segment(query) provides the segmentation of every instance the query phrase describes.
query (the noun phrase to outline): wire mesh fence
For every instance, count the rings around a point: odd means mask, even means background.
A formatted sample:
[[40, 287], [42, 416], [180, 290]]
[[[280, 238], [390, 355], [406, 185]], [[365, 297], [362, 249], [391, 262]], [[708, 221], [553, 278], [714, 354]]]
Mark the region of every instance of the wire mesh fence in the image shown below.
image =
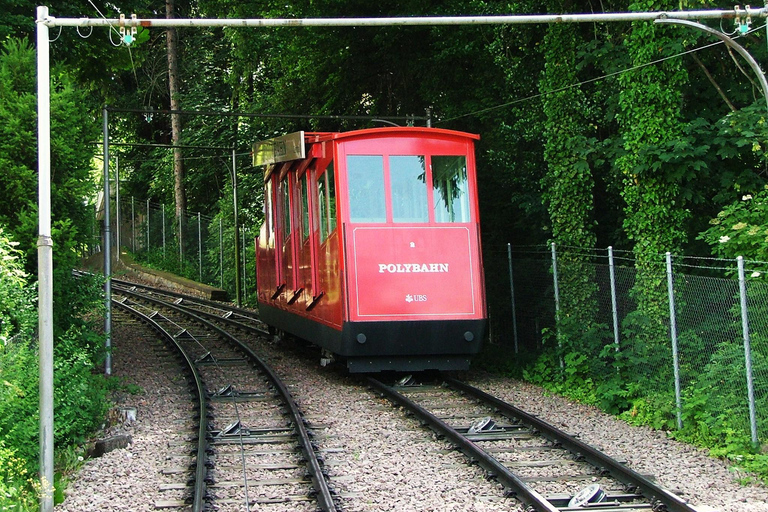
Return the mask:
[[[686, 422], [726, 422], [752, 437], [753, 443], [768, 436], [768, 283], [764, 282], [768, 263], [746, 262], [739, 277], [739, 260], [669, 257], [669, 265], [665, 267], [664, 254], [646, 271], [654, 274], [641, 282], [658, 282], [655, 316], [638, 306], [638, 267], [632, 252], [565, 247], [529, 247], [488, 248], [484, 253], [487, 279], [489, 295], [493, 341], [515, 351], [520, 359], [529, 360], [547, 350], [541, 334], [549, 331], [558, 342], [549, 349], [559, 351], [561, 362], [564, 353], [579, 351], [586, 354], [590, 364], [591, 377], [598, 384], [619, 372], [626, 386], [641, 387], [645, 395], [655, 397], [655, 403], [677, 417], [679, 428]], [[569, 301], [583, 309], [576, 312], [568, 310]], [[498, 283], [507, 279], [510, 283], [504, 293]], [[573, 337], [574, 329], [590, 335]], [[576, 302], [573, 288], [581, 288]]]
[[[576, 350], [587, 355], [592, 379], [596, 382], [619, 375], [626, 386], [641, 387], [646, 395], [654, 397], [655, 405], [677, 416], [678, 426], [691, 421], [725, 421], [750, 434], [754, 441], [768, 437], [768, 283], [764, 282], [768, 262], [741, 262], [734, 260], [670, 257], [666, 268], [663, 256], [646, 269], [641, 281], [633, 252], [550, 246], [512, 247], [508, 245], [483, 248], [492, 342], [504, 346], [521, 361], [530, 361], [550, 348], [558, 352], [562, 368], [564, 353]], [[112, 243], [131, 251], [141, 262], [226, 290], [231, 298], [236, 296], [236, 267], [240, 271], [241, 293], [246, 298], [256, 291], [253, 231], [248, 226], [237, 231], [219, 218], [185, 212], [180, 223], [170, 207], [129, 198], [117, 202], [117, 213], [111, 224]], [[639, 304], [636, 283], [655, 283], [656, 315], [651, 315]], [[90, 252], [97, 251], [101, 242], [95, 233]], [[235, 245], [241, 246], [237, 266]], [[583, 335], [573, 337], [574, 328]]]
[[[241, 296], [247, 301], [248, 297], [255, 292], [255, 247], [252, 242], [256, 232], [249, 226], [239, 228], [236, 233], [231, 223], [222, 222], [221, 218], [208, 216], [198, 212], [184, 212], [179, 219], [172, 206], [129, 198], [114, 199], [116, 212], [112, 218], [110, 232], [113, 247], [119, 247], [132, 253], [138, 262], [225, 290], [230, 298], [236, 298], [237, 277], [235, 273], [239, 270]], [[92, 242], [85, 250], [87, 255], [100, 251], [102, 241], [99, 235], [94, 234]], [[97, 219], [103, 224], [103, 214], [96, 212]], [[236, 235], [239, 241], [235, 245]]]

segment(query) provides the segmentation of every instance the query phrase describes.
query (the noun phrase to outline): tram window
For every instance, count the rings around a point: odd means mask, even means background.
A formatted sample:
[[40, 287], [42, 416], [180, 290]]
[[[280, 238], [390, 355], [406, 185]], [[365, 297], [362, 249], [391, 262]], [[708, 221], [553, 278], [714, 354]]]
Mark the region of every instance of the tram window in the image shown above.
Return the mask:
[[326, 170], [318, 179], [317, 185], [318, 187], [318, 198], [320, 225], [320, 238], [321, 242], [325, 241], [336, 228], [336, 203], [333, 164], [332, 161]]
[[287, 174], [280, 183], [281, 197], [282, 200], [281, 205], [283, 217], [283, 239], [286, 240], [289, 238], [291, 231], [291, 219], [290, 200], [289, 177]]
[[333, 162], [330, 162], [325, 173], [327, 178], [328, 188], [328, 234], [333, 233], [336, 229], [336, 198], [335, 183]]
[[307, 190], [307, 180], [306, 178], [307, 174], [305, 173], [300, 180], [299, 185], [299, 192], [301, 200], [302, 222], [302, 240], [305, 241], [309, 238], [310, 229], [309, 220], [308, 199]]
[[386, 222], [385, 190], [384, 183], [383, 156], [377, 155], [365, 156], [357, 155], [349, 155], [347, 159], [347, 173], [349, 197], [350, 221], [355, 222], [365, 222], [369, 223]]
[[274, 229], [273, 208], [272, 185], [271, 178], [266, 184], [264, 194], [264, 209], [266, 229], [267, 236], [271, 237]]
[[435, 222], [470, 222], [467, 169], [465, 156], [432, 156], [432, 172], [433, 178]]
[[393, 222], [429, 222], [429, 215], [427, 201], [425, 156], [391, 156], [389, 160], [390, 166], [390, 175]]

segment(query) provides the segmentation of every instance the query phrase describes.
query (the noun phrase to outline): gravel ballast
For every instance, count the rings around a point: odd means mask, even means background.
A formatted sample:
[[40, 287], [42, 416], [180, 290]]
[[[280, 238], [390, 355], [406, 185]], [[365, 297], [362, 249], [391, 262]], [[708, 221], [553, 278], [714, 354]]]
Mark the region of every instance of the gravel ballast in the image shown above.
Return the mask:
[[[486, 479], [482, 468], [466, 465], [466, 458], [378, 395], [332, 370], [320, 368], [314, 359], [298, 358], [292, 350], [252, 338], [251, 344], [283, 378], [307, 417], [322, 454], [342, 511], [491, 511], [519, 509], [515, 500], [503, 499], [501, 486]], [[176, 376], [177, 369], [157, 357], [156, 342], [150, 341], [142, 327], [117, 325], [113, 330], [113, 374], [143, 391], [136, 395], [120, 394], [121, 406], [137, 407], [137, 421], [112, 426], [102, 435], [129, 434], [133, 444], [86, 461], [66, 492], [67, 499], [54, 509], [59, 512], [108, 511], [151, 511], [159, 500], [178, 498], [158, 490], [170, 478], [162, 472], [179, 464], [168, 441], [175, 442], [180, 423], [189, 415], [189, 402], [185, 401], [184, 379]], [[593, 408], [550, 395], [535, 386], [473, 371], [467, 376], [469, 383], [499, 397], [598, 448], [642, 474], [653, 475], [659, 483], [689, 501], [696, 509], [729, 512], [768, 512], [768, 489], [761, 485], [740, 486], [736, 480], [740, 475], [699, 449], [671, 440], [662, 432], [630, 426]], [[250, 510], [279, 510], [271, 506], [252, 506]]]

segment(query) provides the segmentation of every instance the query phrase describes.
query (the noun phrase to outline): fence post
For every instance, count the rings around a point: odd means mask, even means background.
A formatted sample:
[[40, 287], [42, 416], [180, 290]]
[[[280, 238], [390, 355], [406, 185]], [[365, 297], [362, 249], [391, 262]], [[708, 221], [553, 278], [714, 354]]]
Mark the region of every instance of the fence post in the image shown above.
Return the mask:
[[673, 363], [675, 386], [675, 393], [677, 413], [677, 425], [678, 429], [682, 429], [682, 412], [681, 393], [679, 369], [679, 361], [677, 339], [677, 333], [674, 294], [671, 253], [667, 251], [666, 256], [667, 279], [670, 315], [670, 330], [672, 343]]
[[608, 246], [610, 284], [611, 292], [612, 314], [615, 349], [618, 353], [620, 345], [620, 340], [618, 322], [618, 316], [617, 297], [616, 288], [615, 269], [615, 265], [612, 246]]
[[132, 230], [131, 228], [132, 236], [132, 250], [135, 254], [136, 250], [136, 243], [135, 220], [135, 206], [134, 195], [131, 198], [131, 210], [132, 216], [131, 214], [132, 222], [131, 220]]
[[247, 284], [246, 273], [247, 275], [246, 266], [246, 251], [247, 253], [245, 242], [246, 233], [245, 235], [245, 228], [242, 231], [242, 249], [241, 253], [242, 255], [242, 289], [243, 297], [247, 297]]
[[551, 242], [552, 264], [554, 285], [555, 307], [556, 335], [559, 355], [559, 362], [562, 371], [564, 368], [564, 362], [562, 352], [562, 347], [560, 333], [560, 303], [558, 279], [557, 265], [556, 246], [555, 242]]
[[758, 446], [758, 440], [754, 391], [751, 355], [751, 342], [749, 330], [746, 288], [744, 265], [743, 257], [738, 255], [737, 260], [739, 281], [742, 328], [744, 344], [745, 360], [750, 421], [751, 435], [751, 439], [754, 446]]
[[223, 219], [219, 218], [219, 242], [220, 264], [220, 288], [224, 290], [223, 281], [223, 237], [222, 220]]
[[165, 260], [166, 252], [166, 234], [165, 223], [166, 225], [165, 218], [165, 207], [163, 202], [162, 205], [162, 216], [161, 214], [162, 222], [162, 239], [163, 257]]
[[517, 355], [519, 350], [518, 340], [518, 336], [516, 318], [516, 310], [514, 286], [513, 275], [512, 258], [511, 245], [512, 244], [508, 243], [508, 257], [509, 269], [510, 289], [511, 297], [512, 317], [513, 329], [514, 351], [515, 355]]
[[184, 219], [184, 213], [185, 212], [181, 211], [178, 217], [178, 223], [177, 238], [179, 249], [179, 264], [180, 272], [183, 268], [183, 242], [186, 238], [183, 233]]
[[201, 283], [203, 282], [202, 277], [202, 250], [201, 227], [201, 215], [199, 211], [197, 215], [198, 219], [198, 242], [199, 264], [199, 279]]

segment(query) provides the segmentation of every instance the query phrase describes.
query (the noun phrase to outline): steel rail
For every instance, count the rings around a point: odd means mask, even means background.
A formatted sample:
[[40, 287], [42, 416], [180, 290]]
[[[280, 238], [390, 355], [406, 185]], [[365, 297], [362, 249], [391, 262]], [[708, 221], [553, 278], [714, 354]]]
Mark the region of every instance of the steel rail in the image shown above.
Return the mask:
[[[167, 303], [153, 297], [149, 297], [129, 290], [121, 290], [121, 293], [125, 293], [144, 300], [170, 308], [182, 314], [190, 316], [235, 344], [265, 373], [288, 407], [292, 421], [297, 432], [300, 448], [309, 466], [310, 477], [318, 497], [318, 504], [324, 512], [336, 512], [337, 508], [316, 454], [302, 414], [287, 387], [267, 363], [260, 358], [254, 351], [221, 328], [197, 314], [171, 303]], [[216, 319], [222, 320], [221, 316]]]
[[258, 320], [255, 312], [219, 301], [212, 300], [170, 290], [162, 290], [152, 286], [114, 278], [112, 278], [113, 283], [127, 288], [134, 287], [144, 289], [158, 294], [171, 296], [187, 300], [195, 303], [199, 303], [214, 308], [222, 309], [233, 312], [253, 320]]
[[540, 512], [557, 512], [559, 509], [553, 505], [544, 497], [529, 487], [516, 475], [473, 442], [446, 423], [413, 401], [399, 393], [394, 389], [371, 377], [366, 377], [367, 381], [370, 385], [395, 402], [414, 413], [434, 430], [449, 439], [466, 455], [499, 480], [501, 484], [512, 491], [518, 499], [528, 506]]
[[586, 461], [596, 467], [606, 471], [614, 478], [629, 486], [633, 486], [652, 503], [658, 502], [664, 505], [671, 512], [697, 512], [694, 508], [685, 503], [682, 499], [667, 491], [614, 459], [547, 423], [483, 391], [455, 379], [446, 377], [444, 381], [447, 385], [454, 388], [495, 407], [504, 414], [512, 416], [535, 429], [546, 438], [558, 444], [572, 453], [580, 455]]
[[[191, 302], [191, 303], [233, 312], [249, 320], [260, 321], [252, 312], [233, 306], [222, 307], [220, 303], [183, 294], [164, 290], [159, 290], [146, 285], [136, 285], [133, 283], [123, 282], [117, 286], [121, 290], [125, 290], [127, 294], [133, 292], [129, 289], [134, 286], [140, 287], [148, 290], [160, 295], [166, 295], [176, 297]], [[246, 324], [231, 317], [225, 317], [212, 313], [195, 309], [182, 303], [174, 303], [174, 305], [182, 310], [192, 312], [195, 314], [217, 321], [222, 321], [243, 330], [257, 334], [264, 335], [270, 335], [268, 330]], [[140, 294], [136, 294], [137, 297], [141, 297], [150, 300], [154, 299], [155, 303], [165, 305], [169, 304], [159, 299]]]
[[207, 403], [206, 396], [202, 381], [193, 361], [173, 336], [164, 329], [150, 317], [132, 307], [113, 298], [112, 302], [119, 307], [138, 317], [153, 328], [168, 342], [175, 346], [184, 359], [194, 379], [198, 404], [198, 436], [195, 475], [195, 484], [193, 494], [193, 512], [202, 512], [205, 504], [203, 500], [206, 492], [207, 462], [207, 451], [208, 447], [207, 438]]

